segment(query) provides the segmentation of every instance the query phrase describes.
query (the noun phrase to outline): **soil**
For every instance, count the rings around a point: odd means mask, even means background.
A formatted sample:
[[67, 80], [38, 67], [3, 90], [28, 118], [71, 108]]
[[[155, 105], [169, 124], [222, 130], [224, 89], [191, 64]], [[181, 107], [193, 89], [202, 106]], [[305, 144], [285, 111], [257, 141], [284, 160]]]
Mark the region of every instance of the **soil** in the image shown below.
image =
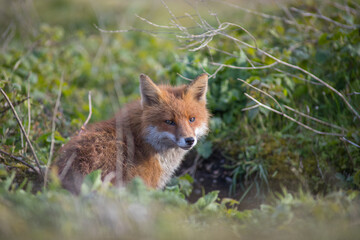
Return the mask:
[[[225, 167], [227, 164], [227, 160], [222, 157], [220, 153], [213, 153], [208, 159], [198, 158], [196, 152], [192, 150], [186, 157], [176, 174], [178, 177], [186, 173], [190, 174], [194, 178], [193, 190], [191, 194], [188, 198], [188, 201], [195, 202], [202, 196], [212, 191], [218, 190], [220, 200], [224, 198], [231, 198], [238, 200], [242, 197], [246, 190], [239, 187], [235, 194], [231, 195], [230, 192], [230, 188], [233, 180], [231, 174], [233, 169], [228, 169]], [[264, 198], [258, 196], [255, 187], [247, 193], [245, 198], [241, 202], [239, 206], [241, 210], [259, 207], [260, 204], [264, 202]], [[198, 159], [196, 163], [196, 158]]]

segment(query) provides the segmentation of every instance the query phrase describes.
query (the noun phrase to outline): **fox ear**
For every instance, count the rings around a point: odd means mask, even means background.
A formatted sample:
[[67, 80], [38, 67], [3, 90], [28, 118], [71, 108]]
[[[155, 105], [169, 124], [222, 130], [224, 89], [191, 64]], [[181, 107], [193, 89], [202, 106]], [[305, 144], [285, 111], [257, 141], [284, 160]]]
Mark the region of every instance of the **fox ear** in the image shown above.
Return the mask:
[[140, 88], [141, 100], [142, 106], [149, 105], [153, 105], [159, 103], [160, 97], [160, 90], [156, 85], [147, 75], [143, 74], [141, 74], [140, 77]]
[[208, 86], [208, 75], [206, 74], [201, 74], [195, 79], [193, 81], [189, 86], [188, 84], [187, 91], [188, 93], [193, 95], [194, 96], [196, 100], [205, 102], [206, 104], [206, 94]]

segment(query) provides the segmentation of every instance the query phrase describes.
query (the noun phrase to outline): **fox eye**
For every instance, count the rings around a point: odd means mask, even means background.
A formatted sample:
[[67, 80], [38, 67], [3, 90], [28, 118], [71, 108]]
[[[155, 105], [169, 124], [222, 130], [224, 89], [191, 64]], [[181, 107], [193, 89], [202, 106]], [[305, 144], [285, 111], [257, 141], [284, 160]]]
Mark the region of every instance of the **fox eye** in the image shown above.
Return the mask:
[[191, 117], [189, 120], [190, 122], [194, 122], [195, 121], [195, 117]]
[[165, 123], [169, 125], [175, 125], [175, 122], [171, 120], [165, 120]]

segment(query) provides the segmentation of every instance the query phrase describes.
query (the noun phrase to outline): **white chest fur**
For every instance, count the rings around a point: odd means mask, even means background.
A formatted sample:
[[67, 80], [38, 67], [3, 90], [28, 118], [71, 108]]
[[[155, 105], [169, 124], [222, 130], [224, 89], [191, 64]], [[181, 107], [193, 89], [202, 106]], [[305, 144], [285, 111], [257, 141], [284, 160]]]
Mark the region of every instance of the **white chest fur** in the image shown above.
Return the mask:
[[179, 166], [184, 156], [187, 152], [187, 151], [180, 148], [172, 148], [157, 154], [157, 158], [160, 164], [162, 169], [162, 173], [159, 180], [158, 184], [158, 188], [163, 188], [170, 179], [171, 177]]

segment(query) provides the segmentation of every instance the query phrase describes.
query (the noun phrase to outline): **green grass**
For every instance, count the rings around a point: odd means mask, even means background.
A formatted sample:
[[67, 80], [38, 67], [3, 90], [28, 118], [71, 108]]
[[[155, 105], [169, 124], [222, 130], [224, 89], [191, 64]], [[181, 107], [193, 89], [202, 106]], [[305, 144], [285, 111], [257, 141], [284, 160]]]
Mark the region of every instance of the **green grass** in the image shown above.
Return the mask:
[[100, 180], [100, 172], [95, 172], [88, 176], [82, 187], [82, 193], [78, 196], [72, 195], [59, 187], [54, 180], [47, 190], [34, 194], [22, 189], [11, 183], [14, 175], [0, 182], [0, 209], [1, 213], [0, 222], [0, 236], [5, 239], [17, 239], [26, 237], [28, 239], [62, 239], [66, 238], [79, 239], [97, 239], [101, 238], [112, 239], [135, 239], [139, 238], [158, 239], [190, 239], [198, 238], [203, 239], [233, 238], [250, 239], [317, 239], [352, 239], [358, 237], [360, 214], [358, 192], [347, 193], [341, 192], [335, 192], [328, 196], [315, 198], [309, 194], [301, 193], [296, 196], [286, 192], [271, 197], [268, 205], [261, 205], [259, 209], [241, 211], [237, 211], [237, 201], [229, 199], [217, 200], [217, 192], [212, 192], [201, 198], [195, 204], [190, 204], [183, 198], [185, 193], [177, 184], [164, 191], [147, 190], [140, 179], [136, 179], [129, 184], [127, 188], [120, 189], [109, 186]]

